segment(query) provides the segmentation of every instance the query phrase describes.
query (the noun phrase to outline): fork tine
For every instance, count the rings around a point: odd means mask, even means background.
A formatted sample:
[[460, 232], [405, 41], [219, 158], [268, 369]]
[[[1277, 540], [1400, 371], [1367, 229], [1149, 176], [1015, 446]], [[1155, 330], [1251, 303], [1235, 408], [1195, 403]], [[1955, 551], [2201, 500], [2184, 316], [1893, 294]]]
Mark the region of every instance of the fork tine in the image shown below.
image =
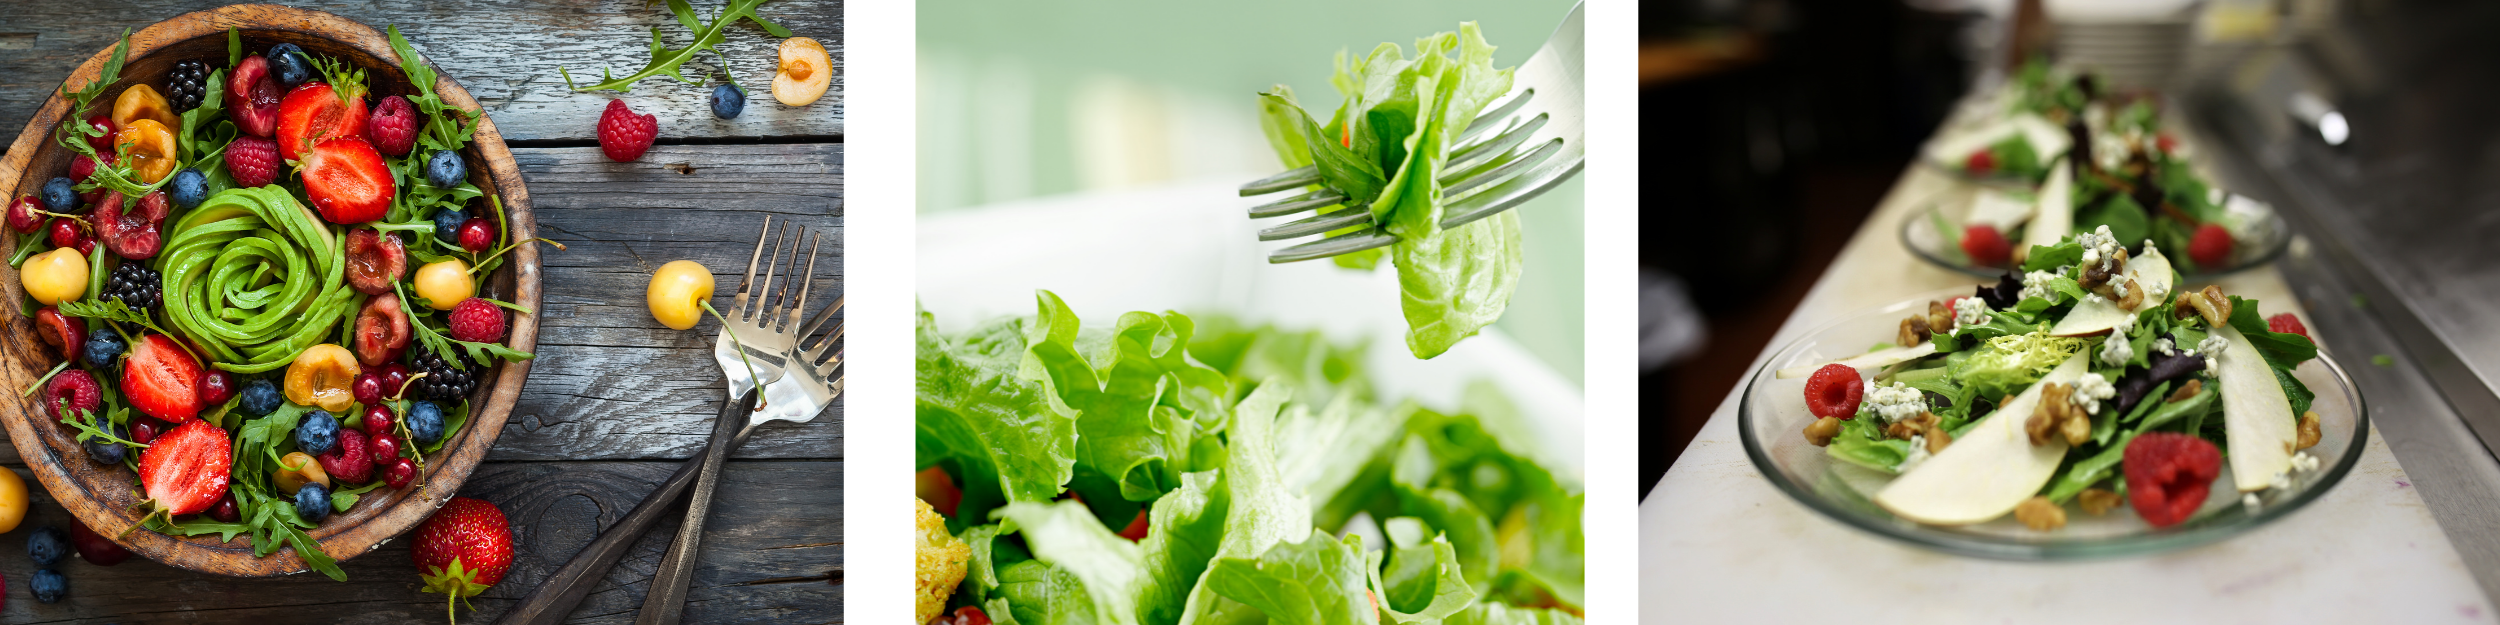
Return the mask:
[[[799, 316], [804, 310], [804, 306], [812, 287], [816, 258], [821, 245], [821, 232], [812, 239], [808, 259], [806, 274], [792, 274], [799, 277], [800, 287], [796, 300], [787, 304], [780, 315], [785, 331], [797, 331], [801, 325]], [[796, 257], [794, 253], [793, 262], [795, 269]]]
[[1477, 174], [1473, 174], [1457, 183], [1444, 185], [1444, 197], [1457, 196], [1478, 187], [1504, 180], [1524, 170], [1549, 158], [1562, 149], [1564, 142], [1561, 138], [1555, 138], [1540, 146], [1530, 153]]
[[1400, 240], [1396, 236], [1387, 234], [1376, 227], [1277, 250], [1269, 255], [1270, 264], [1279, 264], [1334, 256], [1391, 245]]
[[[1540, 113], [1534, 117], [1485, 141], [1465, 146], [1457, 150], [1447, 159], [1448, 167], [1454, 170], [1472, 167], [1476, 164], [1469, 162], [1481, 155], [1499, 155], [1507, 152], [1543, 127], [1550, 120], [1550, 116]], [[1445, 187], [1452, 178], [1445, 176], [1439, 180]]]
[[1461, 141], [1497, 126], [1521, 108], [1535, 96], [1535, 88], [1527, 87], [1498, 107], [1480, 113], [1470, 125], [1453, 141]]
[[1254, 219], [1272, 217], [1292, 214], [1342, 203], [1349, 197], [1336, 189], [1324, 188], [1311, 193], [1253, 207], [1248, 210], [1249, 216]]
[[[785, 309], [792, 301], [793, 291], [796, 287], [794, 282], [806, 279], [798, 273], [800, 256], [797, 251], [797, 245], [807, 238], [807, 228], [801, 225], [791, 240], [788, 252], [788, 265], [781, 275], [781, 284], [775, 292], [776, 301]], [[759, 320], [758, 325], [768, 332], [779, 333], [792, 324], [788, 323], [787, 314], [780, 314], [775, 309], [767, 307], [764, 312], [771, 317]]]
[[771, 232], [771, 215], [766, 215], [754, 250], [750, 258], [750, 263], [735, 294], [730, 317], [743, 316], [749, 297], [752, 281], [765, 244]]
[[1304, 166], [1246, 184], [1240, 188], [1240, 196], [1246, 197], [1299, 188], [1306, 185], [1318, 183], [1320, 179], [1315, 166]]
[[[1511, 208], [1541, 194], [1542, 190], [1553, 186], [1575, 175], [1585, 167], [1583, 162], [1572, 162], [1567, 167], [1543, 171], [1534, 179], [1519, 179], [1495, 188], [1502, 193], [1482, 193], [1453, 202], [1446, 206], [1444, 216], [1439, 225], [1444, 230], [1455, 228]], [[1547, 151], [1560, 146], [1558, 139]]]
[[1358, 210], [1348, 209], [1303, 219], [1261, 230], [1258, 237], [1261, 242], [1296, 238], [1370, 223], [1372, 217], [1368, 210]]
[[754, 323], [759, 326], [763, 325], [763, 319], [769, 315], [770, 306], [766, 302], [770, 295], [776, 272], [781, 262], [781, 256], [787, 245], [789, 225], [785, 220], [778, 236], [774, 237], [773, 256], [766, 262], [765, 269], [766, 273], [762, 285], [757, 289], [755, 304], [758, 309], [754, 315], [740, 317], [741, 321]]
[[829, 307], [819, 311], [805, 322], [796, 333], [802, 340], [817, 333], [828, 321], [832, 320], [834, 314], [840, 311], [844, 305], [844, 298], [838, 296], [836, 301]]

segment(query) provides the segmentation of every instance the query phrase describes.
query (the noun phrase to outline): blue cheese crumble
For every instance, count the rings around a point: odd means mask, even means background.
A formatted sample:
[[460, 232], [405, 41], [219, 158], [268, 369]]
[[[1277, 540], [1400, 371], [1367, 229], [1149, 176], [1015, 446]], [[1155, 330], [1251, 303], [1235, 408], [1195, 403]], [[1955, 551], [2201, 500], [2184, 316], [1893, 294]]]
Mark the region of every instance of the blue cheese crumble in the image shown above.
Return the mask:
[[1870, 411], [1879, 416], [1887, 423], [1895, 422], [1914, 417], [1928, 409], [1923, 393], [1917, 389], [1907, 387], [1902, 382], [1893, 382], [1889, 386], [1877, 385], [1870, 388], [1866, 394], [1865, 399]]
[[2108, 379], [2099, 373], [2086, 373], [2074, 383], [2074, 392], [2069, 395], [2070, 400], [2084, 408], [2088, 414], [2096, 415], [2102, 401], [2113, 398], [2117, 391]]
[[1986, 301], [1977, 297], [1967, 297], [1957, 300], [1954, 304], [1956, 330], [1962, 327], [1988, 324], [1992, 318], [1987, 314], [1990, 310]]

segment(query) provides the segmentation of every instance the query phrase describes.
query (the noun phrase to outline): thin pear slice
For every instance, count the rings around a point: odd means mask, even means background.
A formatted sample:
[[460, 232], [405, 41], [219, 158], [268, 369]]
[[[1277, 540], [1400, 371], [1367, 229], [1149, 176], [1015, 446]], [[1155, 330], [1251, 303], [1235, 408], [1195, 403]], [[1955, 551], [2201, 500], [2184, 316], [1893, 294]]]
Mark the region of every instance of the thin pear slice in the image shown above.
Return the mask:
[[2038, 405], [2045, 383], [2072, 383], [2088, 370], [2085, 353], [2076, 354], [1987, 416], [1944, 449], [1877, 492], [1874, 502], [1901, 518], [1932, 525], [1967, 525], [1999, 518], [2038, 492], [2054, 474], [2069, 445], [2054, 436], [2046, 445], [2032, 445], [2022, 426]]
[[1989, 225], [2001, 233], [2008, 232], [2030, 219], [2035, 209], [2035, 202], [2006, 192], [1990, 188], [1981, 188], [1973, 191], [1966, 223], [1974, 225]]
[[2158, 306], [2172, 289], [2174, 273], [2170, 264], [2157, 248], [2147, 247], [2144, 255], [2127, 261], [2125, 274], [2133, 280], [2134, 288], [2145, 289], [2144, 297], [2134, 309], [2122, 309], [2115, 303], [2104, 298], [2088, 298], [2078, 304], [2048, 332], [2053, 336], [2083, 336], [2104, 333], [2119, 325], [2127, 316]]
[[2215, 328], [2212, 335], [2223, 338], [2230, 345], [2214, 359], [2219, 360], [2216, 372], [2221, 388], [2229, 457], [2237, 488], [2243, 493], [2268, 489], [2273, 477], [2289, 470], [2296, 436], [2296, 422], [2287, 397], [2272, 369], [2242, 333], [2226, 324]]
[[2025, 113], [2013, 116], [1973, 128], [1966, 132], [1956, 132], [1940, 137], [1928, 146], [1928, 158], [1949, 168], [1962, 168], [1972, 153], [1989, 149], [1995, 144], [2011, 137], [2021, 136], [2029, 143], [2036, 155], [2045, 160], [2066, 153], [2071, 146], [2071, 138], [2064, 128], [2038, 115]]
[[1774, 373], [1776, 379], [1789, 379], [1809, 376], [1816, 371], [1829, 364], [1842, 364], [1857, 369], [1884, 367], [1925, 357], [1935, 353], [1936, 347], [1932, 341], [1912, 346], [1887, 348], [1824, 364], [1805, 365], [1778, 370]]
[[2062, 165], [2063, 158], [2050, 164], [2050, 172], [2037, 197], [2037, 207], [2024, 234], [2019, 251], [2027, 252], [2032, 246], [2054, 246], [2061, 239], [2071, 234], [2073, 229], [2072, 180], [2071, 168]]

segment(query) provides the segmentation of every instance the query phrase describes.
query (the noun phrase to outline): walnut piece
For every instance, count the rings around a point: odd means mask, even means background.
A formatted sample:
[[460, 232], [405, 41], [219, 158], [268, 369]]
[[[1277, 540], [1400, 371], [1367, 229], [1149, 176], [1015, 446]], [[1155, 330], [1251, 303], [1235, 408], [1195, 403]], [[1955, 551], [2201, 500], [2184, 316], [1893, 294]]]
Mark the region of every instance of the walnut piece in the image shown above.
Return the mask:
[[1931, 455], [1939, 453], [1952, 443], [1952, 434], [1938, 424], [1930, 424], [1924, 433], [1927, 450]]
[[1926, 314], [1926, 323], [1931, 332], [1941, 333], [1949, 332], [1957, 326], [1956, 316], [1951, 308], [1941, 301], [1931, 300], [1928, 304], [1928, 310]]
[[[2048, 383], [2043, 385], [2038, 404], [2030, 418], [2025, 421], [2025, 431], [2034, 447], [2047, 444], [2052, 433], [2060, 433], [2070, 420], [2069, 412], [2080, 412], [2071, 402], [2072, 386], [2064, 383]], [[2085, 434], [2089, 434], [2087, 422]]]
[[1822, 417], [1806, 426], [1803, 430], [1804, 435], [1810, 443], [1816, 446], [1827, 446], [1840, 430], [1841, 426], [1840, 419], [1829, 417]]
[[2168, 397], [2164, 403], [2175, 403], [2188, 400], [2201, 393], [2202, 385], [2199, 379], [2191, 378]]
[[2067, 417], [2059, 427], [2069, 445], [2080, 445], [2091, 440], [2092, 427], [2088, 414], [2079, 409], [2070, 409]]
[[1941, 420], [1930, 412], [1923, 411], [1919, 415], [1892, 423], [1884, 432], [1888, 437], [1899, 440], [1910, 440], [1912, 436], [1922, 434], [1934, 428]]
[[2045, 532], [2060, 528], [2066, 524], [2066, 516], [2064, 510], [2045, 497], [2036, 496], [2024, 501], [2015, 508], [2015, 517], [2031, 530]]
[[1900, 323], [1896, 337], [1896, 344], [1904, 347], [1913, 346], [1926, 341], [1931, 335], [1931, 331], [1924, 317], [1914, 315], [1903, 319]]
[[2319, 415], [2312, 410], [2304, 413], [2299, 422], [2296, 450], [2310, 448], [2319, 443], [2322, 437], [2322, 428]]
[[2099, 488], [2087, 488], [2077, 496], [2077, 503], [2084, 512], [2096, 516], [2101, 515], [2112, 509], [2119, 507], [2123, 502], [2123, 498], [2113, 491]]

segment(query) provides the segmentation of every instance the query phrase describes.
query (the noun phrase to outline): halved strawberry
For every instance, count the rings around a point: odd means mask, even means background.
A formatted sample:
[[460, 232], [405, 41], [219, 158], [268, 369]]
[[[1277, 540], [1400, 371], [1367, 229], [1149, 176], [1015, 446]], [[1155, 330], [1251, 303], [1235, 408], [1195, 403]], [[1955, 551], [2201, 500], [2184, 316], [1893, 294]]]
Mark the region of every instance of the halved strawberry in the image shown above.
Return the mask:
[[132, 342], [121, 383], [123, 393], [133, 408], [148, 416], [177, 424], [193, 420], [200, 410], [198, 383], [203, 374], [200, 364], [170, 337], [163, 335], [148, 335]]
[[[386, 214], [396, 190], [395, 182], [382, 157], [366, 140], [358, 136], [344, 136], [319, 143], [301, 158], [301, 175], [307, 196], [325, 220], [339, 224], [358, 224], [382, 219]], [[282, 150], [288, 144], [281, 140]]]
[[344, 89], [334, 89], [329, 83], [311, 82], [299, 86], [285, 96], [278, 110], [276, 134], [282, 157], [287, 160], [302, 160], [305, 151], [332, 139], [342, 137], [363, 137], [369, 113], [363, 101], [363, 86], [351, 85]]
[[283, 96], [277, 81], [271, 77], [267, 60], [263, 56], [255, 55], [243, 59], [229, 76], [225, 88], [225, 107], [241, 131], [246, 135], [265, 138], [272, 136], [277, 125], [278, 112]]
[[225, 430], [203, 421], [194, 419], [156, 436], [141, 455], [139, 475], [147, 501], [142, 503], [153, 507], [151, 514], [182, 515], [202, 512], [214, 504], [226, 493], [231, 471], [230, 441]]

